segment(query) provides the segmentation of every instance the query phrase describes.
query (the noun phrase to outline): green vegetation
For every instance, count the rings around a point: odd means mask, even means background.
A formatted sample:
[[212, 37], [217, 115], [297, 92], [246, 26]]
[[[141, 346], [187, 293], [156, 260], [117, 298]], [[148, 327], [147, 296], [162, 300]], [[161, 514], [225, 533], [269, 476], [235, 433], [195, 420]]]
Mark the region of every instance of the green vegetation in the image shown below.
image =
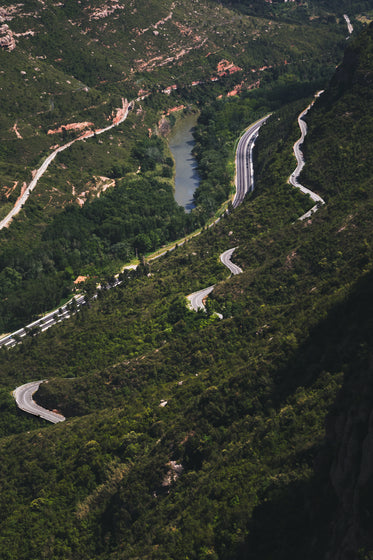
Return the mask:
[[289, 21], [302, 21], [306, 20], [310, 17], [319, 19], [324, 23], [330, 23], [336, 15], [340, 16], [346, 13], [352, 15], [366, 13], [372, 9], [369, 0], [338, 0], [308, 0], [306, 3], [299, 0], [294, 0], [294, 2], [285, 2], [282, 0], [273, 0], [270, 3], [265, 0], [236, 0], [232, 3], [225, 0], [222, 2], [233, 6], [238, 10], [246, 14], [257, 15], [282, 19]]
[[[77, 205], [70, 205], [62, 212], [56, 215], [45, 229], [31, 234], [27, 242], [23, 241], [24, 227], [17, 231], [18, 219], [10, 230], [1, 232], [7, 243], [1, 255], [0, 289], [2, 293], [0, 329], [12, 328], [27, 321], [30, 317], [54, 307], [70, 292], [72, 280], [79, 274], [95, 275], [99, 271], [112, 274], [121, 267], [119, 263], [128, 261], [137, 254], [143, 254], [181, 236], [198, 225], [175, 203], [171, 185], [160, 177], [155, 176], [157, 169], [151, 175], [144, 174], [116, 180], [116, 187], [80, 210]], [[164, 166], [163, 144], [160, 140], [143, 143], [150, 154], [156, 153], [156, 159], [149, 156], [144, 159], [144, 166], [153, 166]], [[32, 198], [25, 208], [29, 231], [44, 220], [43, 207]]]
[[[372, 194], [372, 144], [370, 140], [373, 106], [369, 88], [373, 71], [371, 54], [373, 25], [348, 48], [345, 59], [328, 89], [307, 116], [310, 132], [305, 144], [307, 163], [302, 179], [325, 196], [326, 204], [307, 223], [296, 221], [311, 201], [286, 183], [295, 165], [291, 146], [300, 133], [295, 118], [310, 100], [293, 98], [276, 112], [262, 129], [256, 148], [256, 189], [240, 207], [190, 241], [157, 260], [142, 263], [138, 270], [123, 272], [121, 287], [105, 291], [72, 319], [8, 351], [0, 351], [2, 409], [8, 422], [1, 422], [1, 556], [5, 559], [157, 559], [326, 558], [330, 550], [337, 559], [345, 533], [338, 534], [342, 500], [339, 485], [329, 486], [329, 466], [350, 457], [343, 446], [349, 437], [347, 417], [362, 419], [361, 402], [368, 418], [371, 410], [372, 286], [373, 262]], [[260, 111], [256, 96], [216, 106], [216, 123], [211, 122], [209, 106], [202, 111], [197, 148], [205, 181], [217, 182], [215, 167], [206, 164], [221, 153], [222, 168], [230, 176], [229, 160], [241, 110], [247, 119]], [[79, 226], [93, 244], [100, 235], [113, 245], [125, 243], [119, 235], [132, 221], [118, 213], [106, 229], [90, 230], [98, 215], [113, 212], [126, 192], [119, 183], [110, 193], [79, 210], [67, 209], [43, 229], [43, 241], [64, 251], [57, 233], [63, 228], [68, 248], [70, 230]], [[126, 177], [133, 190], [138, 182], [159, 194], [159, 216], [169, 219], [163, 232], [171, 228], [171, 198], [157, 173], [166, 163], [161, 141], [151, 138], [139, 144], [131, 156], [146, 166], [143, 175]], [[22, 382], [49, 377], [36, 396], [38, 402], [64, 412], [70, 419], [56, 426], [46, 426], [11, 407], [8, 392]], [[372, 495], [369, 478], [362, 497], [344, 512], [343, 527], [362, 520], [351, 557], [371, 555], [370, 520]], [[185, 305], [185, 295], [213, 283], [217, 285], [207, 302], [207, 313], [191, 313]], [[230, 279], [217, 255], [230, 246], [238, 246], [233, 257], [245, 272]], [[328, 424], [337, 418], [332, 457], [323, 448], [326, 416], [332, 411]], [[359, 423], [351, 447], [364, 441], [368, 428]], [[3, 281], [18, 282], [20, 277], [9, 270]], [[349, 158], [349, 170], [341, 172], [342, 156]], [[354, 142], [360, 129], [368, 141]], [[354, 487], [360, 471], [351, 469]], [[145, 229], [141, 241], [153, 239]], [[223, 313], [223, 321], [214, 317], [214, 310]], [[134, 217], [134, 207], [128, 206], [128, 218]], [[70, 259], [71, 246], [63, 256]]]
[[[238, 137], [243, 131], [243, 123], [251, 123], [261, 117], [282, 107], [281, 113], [282, 117], [281, 124], [284, 130], [276, 130], [277, 135], [289, 135], [289, 120], [298, 107], [303, 109], [306, 97], [315, 92], [322, 82], [321, 78], [310, 82], [289, 81], [282, 77], [273, 83], [254, 92], [247, 93], [237, 98], [218, 99], [207, 103], [200, 116], [195, 134], [196, 144], [194, 148], [194, 153], [198, 162], [198, 166], [201, 182], [194, 195], [197, 207], [211, 215], [229, 196], [234, 182], [234, 168], [233, 159]], [[274, 174], [273, 157], [268, 159], [270, 149], [268, 141], [270, 134], [263, 133], [266, 140], [262, 142], [262, 160], [265, 154], [266, 164], [272, 167], [271, 173]], [[291, 153], [282, 165], [288, 170], [291, 166], [292, 158]], [[269, 129], [273, 130], [273, 125], [269, 124]], [[275, 180], [281, 180], [281, 176], [277, 176]], [[300, 99], [295, 106], [294, 101]]]
[[[66, 129], [67, 124], [83, 122], [96, 129], [107, 125], [124, 98], [137, 100], [125, 123], [107, 133], [85, 141], [79, 141], [56, 157], [21, 212], [7, 231], [0, 232], [0, 332], [14, 329], [60, 303], [71, 290], [71, 281], [80, 273], [106, 280], [136, 253], [145, 253], [206, 223], [227, 198], [231, 188], [233, 144], [242, 127], [258, 114], [308, 94], [326, 80], [340, 59], [345, 42], [345, 23], [337, 17], [311, 20], [307, 11], [295, 21], [280, 15], [274, 20], [271, 15], [246, 15], [230, 8], [208, 2], [137, 1], [136, 7], [99, 1], [84, 6], [72, 1], [61, 4], [42, 4], [29, 0], [14, 8], [8, 0], [3, 5], [11, 32], [15, 34], [16, 47], [13, 51], [0, 50], [2, 85], [0, 95], [0, 215], [4, 215], [51, 149], [76, 137], [80, 132]], [[160, 112], [179, 105], [203, 110], [196, 153], [203, 180], [196, 194], [197, 209], [188, 217], [173, 203], [170, 182], [172, 174], [165, 141], [157, 137]], [[237, 86], [244, 92], [244, 102], [228, 102], [225, 96]], [[213, 113], [220, 116], [215, 129], [211, 117]], [[164, 91], [168, 86], [176, 86], [169, 96]], [[217, 142], [222, 148], [217, 158]]]

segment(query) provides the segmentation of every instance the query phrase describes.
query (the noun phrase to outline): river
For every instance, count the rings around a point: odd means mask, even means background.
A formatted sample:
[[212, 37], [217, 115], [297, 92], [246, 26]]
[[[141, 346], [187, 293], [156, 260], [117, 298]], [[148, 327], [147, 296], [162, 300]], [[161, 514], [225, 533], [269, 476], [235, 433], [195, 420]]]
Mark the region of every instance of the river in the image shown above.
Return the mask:
[[190, 114], [178, 121], [173, 128], [169, 141], [169, 146], [175, 161], [175, 200], [179, 205], [184, 207], [187, 212], [194, 208], [193, 197], [194, 192], [199, 184], [200, 180], [198, 173], [196, 169], [197, 165], [192, 153], [194, 142], [192, 133], [197, 121], [198, 115], [194, 114]]

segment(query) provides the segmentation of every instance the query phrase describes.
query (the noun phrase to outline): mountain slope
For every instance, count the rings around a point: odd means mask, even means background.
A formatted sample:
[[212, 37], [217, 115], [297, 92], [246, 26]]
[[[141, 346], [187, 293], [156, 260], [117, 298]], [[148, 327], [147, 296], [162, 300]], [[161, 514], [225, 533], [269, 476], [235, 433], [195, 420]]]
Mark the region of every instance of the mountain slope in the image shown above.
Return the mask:
[[[2, 82], [0, 93], [0, 219], [7, 214], [50, 151], [89, 130], [98, 130], [113, 121], [125, 99], [134, 100], [133, 109], [123, 123], [106, 134], [79, 141], [58, 155], [39, 181], [37, 187], [9, 229], [0, 231], [0, 331], [7, 332], [29, 322], [45, 311], [58, 306], [71, 293], [73, 281], [78, 275], [107, 277], [119, 271], [123, 263], [201, 226], [214, 215], [220, 203], [227, 199], [233, 175], [224, 172], [214, 193], [207, 181], [199, 190], [196, 210], [188, 217], [172, 200], [172, 164], [166, 141], [159, 135], [159, 121], [170, 108], [185, 106], [185, 111], [198, 111], [217, 98], [229, 99], [240, 92], [268, 91], [274, 82], [283, 87], [282, 101], [304, 83], [323, 83], [339, 60], [345, 41], [345, 24], [336, 13], [327, 18], [313, 19], [308, 8], [297, 18], [245, 15], [232, 8], [204, 0], [187, 4], [177, 1], [147, 2], [115, 1], [44, 3], [31, 0], [15, 5], [8, 0], [1, 8], [2, 31], [11, 43], [0, 48]], [[149, 190], [153, 194], [147, 197], [145, 210], [144, 196]], [[164, 219], [165, 206], [170, 219]]]
[[[303, 204], [287, 180], [295, 165], [291, 146], [300, 133], [295, 119], [308, 100], [281, 108], [265, 125], [258, 141], [256, 190], [241, 207], [185, 245], [125, 276], [124, 285], [105, 293], [73, 319], [0, 355], [2, 375], [2, 411], [17, 424], [23, 413], [14, 414], [8, 393], [18, 382], [55, 376], [48, 384], [43, 384], [37, 399], [45, 405], [63, 410], [70, 419], [56, 427], [45, 427], [36, 419], [29, 419], [28, 431], [1, 438], [1, 553], [4, 558], [108, 559], [163, 558], [357, 558], [362, 547], [367, 558], [372, 547], [369, 538], [370, 502], [362, 499], [351, 512], [351, 492], [344, 478], [360, 472], [361, 489], [370, 490], [370, 470], [345, 461], [350, 449], [343, 430], [360, 436], [350, 441], [359, 458], [369, 410], [372, 333], [370, 313], [372, 263], [372, 183], [370, 169], [372, 143], [360, 141], [356, 146], [344, 131], [346, 98], [357, 127], [373, 115], [373, 106], [363, 81], [351, 79], [335, 90], [335, 81], [307, 117], [311, 132], [305, 143], [307, 180], [325, 196], [326, 204], [308, 222], [297, 222], [294, 216]], [[338, 73], [370, 77], [372, 60], [370, 56], [373, 26], [352, 44]], [[185, 306], [185, 296], [194, 290], [220, 281], [207, 303], [208, 313], [193, 313]], [[217, 257], [229, 246], [238, 246], [234, 258], [245, 272], [231, 279]], [[357, 150], [350, 160], [351, 173], [340, 173], [333, 160], [336, 142], [344, 151]], [[325, 444], [325, 419], [331, 409], [328, 437], [333, 437], [336, 454], [319, 455]], [[352, 521], [359, 527], [344, 554], [341, 541]], [[354, 171], [365, 180], [363, 197], [358, 191]], [[222, 106], [217, 121], [224, 127], [224, 110], [231, 111], [229, 104]], [[351, 430], [356, 402], [361, 422]], [[330, 188], [331, 173], [338, 177], [338, 189]], [[329, 465], [334, 462], [334, 478], [329, 486]], [[219, 310], [225, 318], [218, 321], [210, 311]], [[331, 408], [343, 383], [336, 408]], [[358, 110], [365, 103], [364, 116]], [[368, 436], [365, 447], [369, 459]]]

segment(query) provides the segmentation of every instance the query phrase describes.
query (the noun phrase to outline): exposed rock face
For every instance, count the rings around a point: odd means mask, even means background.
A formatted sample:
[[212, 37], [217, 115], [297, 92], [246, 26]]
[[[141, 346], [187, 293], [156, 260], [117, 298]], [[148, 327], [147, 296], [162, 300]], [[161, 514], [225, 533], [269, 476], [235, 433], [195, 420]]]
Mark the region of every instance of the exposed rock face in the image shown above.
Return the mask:
[[5, 49], [11, 51], [16, 47], [16, 42], [12, 32], [7, 24], [4, 24], [0, 26], [0, 48]]
[[229, 75], [242, 70], [243, 69], [231, 63], [227, 60], [224, 59], [219, 62], [217, 66], [217, 72], [220, 77], [224, 76], [225, 75]]
[[90, 15], [90, 20], [96, 20], [105, 18], [109, 16], [115, 12], [117, 10], [124, 10], [124, 6], [118, 4], [118, 0], [112, 0], [111, 3], [104, 4], [104, 5], [99, 8], [95, 8], [91, 14]]
[[48, 130], [47, 134], [49, 135], [62, 133], [63, 131], [78, 130], [78, 131], [88, 127], [92, 127], [95, 125], [91, 122], [82, 122], [80, 123], [72, 123], [61, 126], [57, 129], [52, 130], [52, 129]]
[[0, 23], [7, 21], [11, 21], [20, 11], [22, 4], [17, 4], [13, 5], [6, 6], [0, 6]]

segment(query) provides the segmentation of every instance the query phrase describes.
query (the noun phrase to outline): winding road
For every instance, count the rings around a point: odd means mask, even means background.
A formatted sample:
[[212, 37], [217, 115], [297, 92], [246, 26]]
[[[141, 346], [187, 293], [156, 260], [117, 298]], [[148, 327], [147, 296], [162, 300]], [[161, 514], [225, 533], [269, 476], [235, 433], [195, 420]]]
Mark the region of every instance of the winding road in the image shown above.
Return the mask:
[[215, 286], [216, 285], [213, 285], [193, 293], [187, 296], [187, 301], [188, 299], [190, 309], [191, 309], [197, 312], [199, 310], [206, 310], [204, 303], [205, 298], [212, 292]]
[[[318, 195], [298, 182], [299, 176], [305, 164], [303, 153], [300, 146], [303, 144], [307, 131], [307, 125], [303, 118], [314, 104], [315, 100], [302, 111], [298, 117], [298, 122], [301, 132], [301, 137], [294, 143], [293, 149], [297, 162], [297, 167], [291, 175], [288, 180], [293, 186], [301, 190], [305, 194], [309, 195], [312, 200], [316, 203], [310, 210], [298, 218], [298, 220], [304, 220], [310, 217], [313, 213], [317, 211], [320, 205], [324, 205], [325, 201]], [[315, 98], [320, 96], [324, 91], [319, 91], [315, 96]]]
[[253, 151], [253, 149], [261, 127], [271, 115], [267, 115], [253, 124], [244, 132], [239, 141], [236, 152], [236, 176], [235, 178], [236, 192], [232, 203], [234, 208], [241, 204], [247, 193], [253, 191], [254, 187]]
[[[260, 128], [271, 115], [267, 115], [249, 127], [241, 137], [238, 144], [236, 154], [236, 193], [233, 202], [234, 209], [241, 204], [246, 194], [254, 189], [253, 148], [259, 133]], [[307, 132], [307, 125], [303, 118], [308, 112], [314, 103], [314, 100], [298, 115], [298, 122], [301, 132], [301, 136], [294, 144], [293, 149], [297, 162], [297, 167], [289, 178], [289, 182], [294, 186], [298, 188], [305, 194], [309, 195], [316, 204], [307, 212], [298, 219], [303, 220], [309, 218], [325, 201], [318, 195], [298, 182], [299, 176], [305, 164], [303, 153], [300, 147], [303, 143]], [[213, 285], [193, 293], [187, 296], [189, 307], [195, 311], [202, 310], [206, 310], [204, 302], [207, 297], [213, 290], [216, 285]], [[223, 264], [228, 267], [232, 274], [240, 274], [242, 269], [230, 261], [235, 248], [226, 251], [220, 255], [220, 259]], [[315, 96], [315, 98], [319, 97], [324, 91], [319, 91]]]
[[[240, 139], [237, 149], [236, 162], [237, 166], [236, 181], [236, 192], [233, 204], [236, 208], [242, 201], [246, 193], [254, 188], [253, 174], [252, 155], [254, 144], [263, 123], [267, 120], [268, 115], [250, 126]], [[69, 317], [79, 309], [85, 302], [84, 296], [76, 296], [57, 310], [53, 311], [24, 327], [1, 338], [0, 347], [10, 348], [16, 345], [29, 333], [43, 332], [55, 324]], [[80, 137], [53, 151], [44, 162], [35, 175], [23, 197], [0, 223], [0, 229], [8, 225], [15, 214], [17, 214], [42, 175], [59, 152], [67, 148], [84, 137]], [[121, 123], [127, 118], [129, 109], [132, 103], [125, 102], [123, 115], [119, 121], [95, 132], [85, 133], [84, 138], [87, 138], [106, 132]], [[230, 257], [226, 256], [224, 264], [229, 268]], [[153, 257], [157, 259], [169, 250], [165, 250]], [[137, 265], [127, 265], [123, 269], [136, 268]], [[116, 280], [115, 286], [122, 282]], [[231, 252], [230, 256], [234, 249], [230, 249], [227, 253]], [[233, 274], [237, 273], [230, 269]], [[248, 167], [251, 171], [247, 173]], [[232, 262], [231, 266], [236, 267]], [[206, 297], [206, 293], [202, 298]]]
[[237, 247], [235, 247], [225, 251], [225, 252], [220, 255], [220, 259], [223, 264], [228, 268], [233, 275], [235, 275], [239, 274], [243, 272], [241, 268], [237, 265], [232, 262], [231, 259], [233, 253]]
[[44, 161], [37, 171], [23, 194], [19, 198], [11, 210], [0, 222], [0, 230], [8, 226], [15, 215], [17, 215], [20, 211], [38, 182], [49, 166], [58, 154], [68, 148], [77, 141], [85, 140], [96, 135], [96, 136], [108, 131], [122, 123], [127, 118], [129, 110], [133, 105], [133, 102], [128, 102], [127, 100], [123, 100], [123, 113], [121, 117], [112, 124], [102, 129], [99, 129], [92, 132], [87, 132], [54, 150]]
[[[216, 285], [213, 285], [193, 293], [187, 296], [188, 303], [190, 308], [191, 309], [197, 312], [199, 310], [206, 310], [204, 303], [204, 301], [209, 294], [210, 294]], [[220, 255], [220, 259], [223, 264], [230, 270], [231, 274], [236, 275], [242, 273], [242, 269], [238, 266], [232, 263], [231, 259], [232, 255], [236, 248], [229, 249]], [[220, 314], [218, 315], [222, 318]]]
[[[234, 209], [241, 204], [246, 194], [254, 189], [254, 178], [252, 157], [254, 145], [260, 128], [270, 115], [267, 115], [248, 128], [239, 141], [236, 156], [236, 192], [233, 202]], [[85, 303], [84, 296], [76, 296], [57, 311], [51, 312], [40, 319], [15, 332], [4, 337], [0, 341], [0, 346], [11, 347], [18, 343], [22, 337], [26, 336], [30, 330], [38, 328], [42, 331], [69, 316]], [[43, 418], [54, 423], [63, 421], [65, 418], [61, 415], [42, 408], [33, 401], [32, 397], [44, 380], [33, 382], [16, 388], [13, 394], [18, 407], [25, 411]], [[294, 152], [297, 159], [297, 167], [289, 179], [292, 184], [311, 196], [318, 203], [310, 212], [317, 208], [319, 203], [325, 202], [317, 195], [297, 182], [298, 177], [304, 165], [304, 160], [300, 147], [307, 132], [307, 125], [302, 119], [312, 105], [312, 103], [298, 116], [298, 121], [301, 131], [301, 137], [294, 145]], [[205, 310], [204, 301], [216, 285], [212, 285], [187, 296], [190, 308], [195, 311]], [[233, 275], [242, 274], [242, 269], [230, 260], [236, 247], [224, 251], [220, 256], [221, 261]], [[57, 153], [53, 153], [47, 160], [52, 161]], [[113, 125], [103, 129], [100, 133], [110, 129]], [[117, 280], [114, 285], [118, 285], [122, 282]], [[124, 268], [134, 268], [133, 264]], [[309, 213], [299, 218], [304, 219]], [[70, 305], [75, 301], [74, 308]], [[64, 150], [68, 145], [63, 146]]]
[[[346, 22], [348, 30], [348, 33], [351, 35], [353, 32], [353, 27], [351, 23], [350, 19], [348, 15], [344, 14], [343, 16]], [[347, 39], [349, 38], [348, 36]]]
[[[246, 129], [238, 142], [235, 161], [236, 165], [236, 174], [235, 178], [236, 192], [232, 203], [233, 208], [237, 208], [243, 201], [247, 193], [253, 191], [254, 185], [253, 149], [261, 127], [271, 115], [267, 115], [257, 121]], [[205, 310], [204, 300], [214, 290], [215, 284], [187, 296], [188, 304], [193, 311]], [[226, 251], [220, 255], [220, 260], [230, 271], [233, 275], [242, 273], [241, 268], [231, 262], [231, 257], [236, 247]]]
[[32, 398], [34, 394], [39, 388], [39, 387], [45, 380], [40, 380], [42, 381], [31, 382], [18, 387], [14, 390], [13, 395], [19, 408], [24, 411], [33, 415], [38, 416], [50, 422], [55, 423], [61, 422], [65, 420], [65, 417], [55, 412], [45, 409], [37, 404]]

